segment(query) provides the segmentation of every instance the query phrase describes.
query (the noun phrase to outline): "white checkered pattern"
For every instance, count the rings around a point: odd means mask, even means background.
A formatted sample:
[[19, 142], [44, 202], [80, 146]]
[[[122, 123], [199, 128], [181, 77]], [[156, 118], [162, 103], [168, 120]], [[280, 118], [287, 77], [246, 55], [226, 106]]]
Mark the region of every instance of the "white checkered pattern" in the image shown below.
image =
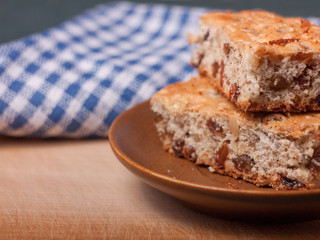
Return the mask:
[[191, 54], [187, 42], [187, 33], [196, 31], [199, 17], [205, 10], [200, 8], [172, 7], [161, 5], [136, 4], [125, 2], [117, 2], [105, 5], [101, 5], [61, 25], [43, 32], [0, 46], [0, 134], [11, 136], [64, 137], [103, 137], [107, 136], [109, 126], [118, 114], [137, 103], [149, 98], [158, 90], [168, 84], [182, 80], [194, 70], [188, 65]]

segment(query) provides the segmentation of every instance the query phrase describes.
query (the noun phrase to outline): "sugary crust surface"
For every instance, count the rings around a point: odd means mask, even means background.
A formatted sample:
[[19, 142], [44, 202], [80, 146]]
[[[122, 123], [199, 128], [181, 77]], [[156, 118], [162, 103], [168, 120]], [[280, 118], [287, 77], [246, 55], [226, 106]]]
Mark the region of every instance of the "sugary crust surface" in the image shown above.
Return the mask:
[[[257, 10], [246, 10], [248, 11], [234, 12], [215, 12], [209, 13], [201, 17], [201, 23], [208, 25], [211, 25], [217, 28], [222, 28], [231, 41], [238, 45], [246, 51], [254, 51], [258, 57], [263, 55], [282, 56], [284, 57], [293, 55], [300, 52], [319, 54], [320, 52], [320, 28], [307, 20], [297, 17], [286, 18], [270, 12]], [[310, 57], [307, 53], [306, 57]]]
[[320, 110], [320, 28], [301, 18], [286, 18], [270, 12], [252, 10], [237, 12], [212, 12], [201, 17], [199, 30], [197, 34], [189, 36], [189, 42], [197, 44], [191, 60], [191, 65], [197, 68], [200, 74], [209, 78], [213, 86], [245, 112], [251, 112], [267, 111], [272, 112], [303, 112]]

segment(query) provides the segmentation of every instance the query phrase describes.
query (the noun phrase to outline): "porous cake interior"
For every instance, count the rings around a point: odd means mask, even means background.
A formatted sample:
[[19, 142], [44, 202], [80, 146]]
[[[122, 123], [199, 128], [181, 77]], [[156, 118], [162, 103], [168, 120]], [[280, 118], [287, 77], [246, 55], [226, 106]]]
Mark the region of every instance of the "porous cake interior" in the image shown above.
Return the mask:
[[[320, 58], [307, 51], [301, 52], [291, 56], [283, 57], [280, 55], [276, 56], [264, 55], [257, 57], [255, 51], [244, 51], [240, 49], [238, 45], [230, 41], [222, 29], [202, 24], [198, 34], [192, 37], [198, 44], [193, 54], [191, 63], [199, 69], [200, 74], [211, 77], [214, 85], [228, 97], [232, 101], [244, 110], [253, 111], [302, 111], [319, 109], [320, 101], [319, 91], [320, 87]], [[289, 43], [279, 42], [269, 43], [273, 45], [279, 44], [284, 45]]]
[[[245, 114], [236, 109], [215, 91], [210, 89], [206, 85], [198, 86], [198, 95], [189, 92], [185, 88], [183, 93], [179, 94], [179, 84], [155, 96], [151, 101], [152, 109], [155, 113], [155, 120], [157, 129], [164, 148], [172, 154], [191, 160], [197, 164], [209, 166], [212, 171], [247, 180], [259, 186], [271, 186], [277, 189], [314, 188], [318, 186], [318, 174], [320, 163], [320, 142], [314, 134], [301, 131], [299, 137], [292, 134], [287, 134], [285, 129], [274, 132], [271, 126], [282, 121], [287, 121], [288, 117], [281, 114]], [[206, 105], [212, 103], [213, 111]]]

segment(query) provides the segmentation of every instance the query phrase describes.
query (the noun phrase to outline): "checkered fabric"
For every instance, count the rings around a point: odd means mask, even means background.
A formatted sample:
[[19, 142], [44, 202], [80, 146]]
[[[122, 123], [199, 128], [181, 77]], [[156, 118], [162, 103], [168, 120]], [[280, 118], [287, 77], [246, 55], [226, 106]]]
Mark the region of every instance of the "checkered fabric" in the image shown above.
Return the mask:
[[100, 5], [61, 25], [40, 33], [0, 46], [0, 134], [10, 136], [61, 137], [105, 137], [112, 122], [118, 114], [138, 103], [149, 98], [158, 90], [168, 84], [185, 79], [193, 70], [188, 64], [191, 56], [187, 41], [187, 33], [196, 31], [199, 17], [205, 9], [158, 5], [137, 4], [126, 2], [115, 2], [110, 4]]
[[[0, 134], [10, 136], [59, 137], [106, 137], [111, 124], [118, 114], [138, 103], [149, 98], [157, 91], [168, 84], [187, 79], [192, 74], [193, 70], [189, 65], [191, 54], [187, 41], [187, 33], [197, 31], [199, 17], [206, 9], [158, 5], [135, 4], [127, 2], [115, 2], [110, 4], [101, 5], [59, 26], [37, 34], [0, 46]], [[319, 21], [314, 17], [313, 22]]]

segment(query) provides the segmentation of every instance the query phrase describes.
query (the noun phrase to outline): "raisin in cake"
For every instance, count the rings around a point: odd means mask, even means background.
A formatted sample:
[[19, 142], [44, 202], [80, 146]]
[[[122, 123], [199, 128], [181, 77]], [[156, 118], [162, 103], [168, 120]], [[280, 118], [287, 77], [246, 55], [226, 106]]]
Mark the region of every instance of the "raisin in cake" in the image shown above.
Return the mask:
[[320, 110], [320, 28], [306, 20], [301, 18], [285, 18], [270, 12], [249, 10], [238, 12], [212, 12], [201, 17], [199, 33], [189, 36], [189, 42], [196, 45], [191, 62], [193, 66], [197, 67], [200, 74], [209, 77], [212, 85], [244, 111], [298, 112], [312, 110]]
[[156, 93], [151, 100], [151, 107], [155, 115], [156, 127], [165, 150], [172, 154], [188, 159], [199, 165], [205, 165], [216, 172], [238, 178], [242, 178], [259, 186], [271, 186], [276, 189], [319, 188], [320, 164], [320, 113], [299, 113], [288, 115], [276, 113], [246, 113], [242, 111], [212, 88], [207, 77], [198, 77], [185, 82], [172, 84]]

